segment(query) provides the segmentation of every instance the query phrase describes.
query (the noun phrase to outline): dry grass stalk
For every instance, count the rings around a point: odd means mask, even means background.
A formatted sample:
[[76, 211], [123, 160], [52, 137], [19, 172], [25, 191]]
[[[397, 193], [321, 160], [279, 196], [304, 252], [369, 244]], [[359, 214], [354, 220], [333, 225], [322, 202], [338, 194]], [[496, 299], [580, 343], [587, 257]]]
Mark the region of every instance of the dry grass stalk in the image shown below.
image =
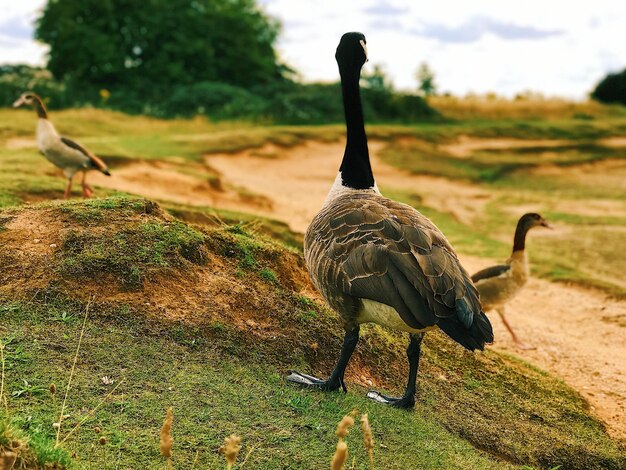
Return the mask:
[[238, 457], [239, 452], [241, 448], [241, 438], [234, 434], [224, 439], [224, 444], [220, 447], [219, 452], [224, 455], [227, 463], [227, 469], [230, 470], [236, 462]]
[[253, 445], [248, 451], [244, 459], [240, 465], [239, 466], [239, 470], [241, 470], [244, 466], [248, 460], [255, 447]]
[[86, 306], [85, 313], [81, 330], [73, 362], [71, 369], [69, 378], [61, 408], [60, 414], [58, 422], [59, 425], [57, 429], [55, 447], [58, 447], [60, 443], [59, 441], [62, 424], [62, 421], [64, 416], [64, 412], [72, 381], [78, 356], [83, 338], [91, 302], [93, 300], [93, 296], [89, 301]]
[[344, 470], [344, 465], [347, 459], [348, 453], [348, 448], [346, 443], [341, 437], [338, 441], [335, 453], [331, 461], [330, 470]]
[[364, 446], [368, 454], [370, 462], [370, 466], [373, 470], [374, 466], [374, 460], [373, 451], [374, 447], [372, 431], [368, 418], [368, 414], [366, 413], [361, 416], [361, 428], [363, 436], [363, 440]]
[[4, 351], [5, 345], [1, 340], [0, 343], [0, 360], [1, 364], [0, 383], [0, 407], [3, 403], [8, 416], [8, 406], [7, 401], [4, 397], [4, 391], [5, 369], [5, 360]]
[[168, 463], [171, 467], [172, 449], [173, 443], [172, 432], [173, 414], [173, 410], [171, 406], [167, 410], [165, 419], [160, 432], [160, 451], [163, 456], [168, 460]]
[[344, 440], [348, 433], [350, 427], [354, 426], [354, 419], [352, 415], [357, 411], [355, 410], [349, 414], [344, 416], [338, 424], [336, 430], [336, 434], [338, 437], [338, 441], [335, 453], [331, 461], [331, 470], [343, 470], [348, 454], [348, 449], [347, 444]]
[[337, 424], [336, 435], [340, 438], [345, 438], [349, 432], [349, 428], [354, 425], [354, 417], [347, 415], [342, 418], [342, 420]]

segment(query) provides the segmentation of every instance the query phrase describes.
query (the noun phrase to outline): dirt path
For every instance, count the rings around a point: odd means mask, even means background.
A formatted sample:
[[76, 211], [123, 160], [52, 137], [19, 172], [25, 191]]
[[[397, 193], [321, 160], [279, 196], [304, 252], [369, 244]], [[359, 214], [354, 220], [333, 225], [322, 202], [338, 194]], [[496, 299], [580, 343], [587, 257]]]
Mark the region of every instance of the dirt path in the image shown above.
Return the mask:
[[[344, 143], [332, 143], [308, 142], [307, 144], [288, 150], [279, 158], [256, 157], [248, 151], [236, 155], [228, 154], [214, 154], [206, 156], [205, 161], [211, 168], [215, 169], [228, 184], [245, 188], [252, 192], [263, 196], [273, 201], [272, 216], [288, 223], [293, 230], [303, 233], [311, 220], [321, 206], [336, 175], [344, 147]], [[377, 155], [384, 145], [380, 142], [371, 142], [370, 149], [372, 164], [375, 170], [378, 187], [410, 192], [421, 197], [424, 204], [452, 214], [461, 221], [470, 222], [489, 200], [489, 194], [467, 184], [440, 178], [413, 175], [382, 162]]]
[[[547, 139], [534, 139], [500, 138], [480, 138], [461, 135], [456, 141], [438, 146], [440, 150], [459, 158], [470, 158], [472, 154], [478, 150], [496, 150], [544, 148], [555, 148], [569, 146], [580, 145], [580, 142], [569, 140]], [[626, 138], [622, 137], [609, 137], [594, 141], [596, 145], [612, 148], [619, 148], [626, 147]]]
[[[193, 205], [212, 206], [260, 214], [284, 221], [295, 231], [304, 232], [310, 220], [319, 209], [335, 177], [343, 149], [343, 143], [310, 142], [305, 145], [282, 151], [281, 155], [259, 149], [233, 154], [213, 154], [205, 156], [205, 165], [143, 162], [119, 168], [111, 179], [94, 175], [95, 184], [159, 199]], [[517, 350], [496, 314], [490, 314], [498, 341], [492, 348], [520, 356], [562, 378], [587, 398], [596, 414], [607, 423], [612, 435], [626, 441], [626, 302], [609, 299], [601, 292], [533, 279], [522, 294], [509, 305], [508, 314], [510, 321], [526, 341], [536, 346], [537, 350], [525, 351]], [[379, 186], [397, 191], [408, 191], [419, 196], [424, 204], [455, 216], [464, 223], [470, 223], [490, 199], [490, 194], [470, 185], [441, 178], [413, 175], [384, 163], [376, 156], [384, 144], [374, 141], [370, 147], [373, 168]], [[464, 257], [464, 265], [472, 272], [498, 261]], [[217, 172], [219, 185], [213, 181]]]

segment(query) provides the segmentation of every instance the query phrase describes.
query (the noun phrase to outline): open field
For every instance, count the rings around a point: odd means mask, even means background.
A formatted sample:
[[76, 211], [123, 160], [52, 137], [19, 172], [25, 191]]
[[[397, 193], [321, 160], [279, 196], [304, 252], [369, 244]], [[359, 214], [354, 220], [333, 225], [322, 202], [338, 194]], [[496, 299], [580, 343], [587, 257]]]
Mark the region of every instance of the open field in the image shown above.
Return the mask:
[[[44, 202], [62, 196], [63, 179], [34, 148], [32, 113], [0, 109], [0, 240], [0, 339], [7, 344], [7, 390], [24, 392], [8, 399], [15, 425], [45, 439], [51, 438], [56, 405], [46, 390], [51, 381], [63, 389], [86, 306], [94, 296], [70, 401], [68, 429], [112, 389], [100, 379], [111, 375], [120, 389], [63, 447], [78, 453], [77, 468], [131, 468], [160, 465], [157, 434], [167, 406], [174, 406], [175, 468], [218, 468], [217, 446], [232, 431], [242, 435], [249, 468], [279, 468], [280, 462], [289, 462], [291, 468], [322, 468], [334, 450], [334, 425], [353, 408], [369, 413], [375, 433], [377, 468], [403, 468], [418, 460], [421, 468], [552, 468], [622, 468], [624, 448], [605, 433], [600, 417], [616, 439], [626, 436], [623, 356], [626, 331], [626, 260], [621, 254], [626, 243], [626, 116], [612, 112], [590, 119], [473, 121], [409, 126], [376, 126], [369, 129], [375, 176], [383, 193], [422, 210], [446, 233], [471, 272], [508, 256], [515, 222], [526, 211], [540, 212], [556, 225], [554, 232], [533, 232], [528, 243], [533, 273], [538, 277], [510, 308], [511, 320], [538, 350], [525, 352], [523, 358], [559, 376], [565, 383], [522, 361], [495, 317], [496, 349], [473, 357], [438, 334], [429, 334], [419, 382], [419, 403], [413, 415], [373, 405], [362, 397], [369, 385], [397, 391], [403, 384], [404, 344], [397, 335], [369, 327], [355, 362], [348, 370], [349, 395], [305, 392], [282, 383], [285, 369], [298, 366], [321, 375], [329, 369], [340, 343], [339, 325], [313, 292], [298, 254], [302, 231], [323, 200], [335, 174], [342, 152], [343, 126], [277, 127], [204, 121], [162, 121], [92, 110], [64, 111], [51, 116], [59, 129], [109, 160], [113, 176], [90, 175], [99, 197], [131, 194], [153, 198], [178, 219], [141, 200], [117, 198], [59, 204]], [[357, 433], [348, 445], [363, 469], [366, 462]], [[102, 428], [110, 444], [99, 447], [92, 427]]]

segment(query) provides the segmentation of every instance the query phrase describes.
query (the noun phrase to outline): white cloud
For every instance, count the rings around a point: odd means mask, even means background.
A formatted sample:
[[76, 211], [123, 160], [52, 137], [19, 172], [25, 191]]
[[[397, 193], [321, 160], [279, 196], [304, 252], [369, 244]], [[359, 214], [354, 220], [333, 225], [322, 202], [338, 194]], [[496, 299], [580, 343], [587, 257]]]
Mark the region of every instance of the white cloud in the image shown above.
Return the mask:
[[[441, 90], [457, 93], [493, 91], [511, 96], [519, 91], [530, 89], [554, 95], [582, 98], [606, 72], [626, 68], [626, 10], [617, 0], [601, 0], [574, 2], [570, 0], [527, 0], [523, 2], [500, 0], [440, 0], [433, 2], [412, 0], [261, 0], [264, 10], [283, 21], [284, 29], [278, 47], [283, 60], [295, 68], [308, 81], [335, 80], [339, 77], [333, 55], [339, 39], [344, 32], [357, 30], [366, 33], [371, 64], [381, 64], [387, 70], [396, 86], [405, 89], [415, 89], [415, 70], [422, 61], [427, 61], [434, 71]], [[31, 27], [39, 9], [45, 4], [45, 0], [0, 1], [0, 62], [40, 64], [44, 62], [46, 47], [24, 37], [24, 27]], [[444, 41], [446, 33], [460, 40], [454, 42]]]
[[39, 10], [44, 6], [46, 0], [26, 0], [14, 1], [2, 0], [0, 4], [0, 63], [7, 64], [24, 63], [34, 65], [43, 65], [45, 61], [45, 56], [48, 50], [46, 46], [37, 42], [32, 39], [32, 33], [34, 29], [34, 23], [38, 15]]
[[[398, 87], [409, 89], [416, 87], [414, 75], [419, 63], [426, 60], [434, 70], [440, 89], [457, 93], [493, 91], [511, 96], [519, 91], [531, 89], [553, 95], [582, 98], [607, 71], [626, 67], [626, 11], [613, 0], [599, 0], [584, 3], [565, 0], [529, 0], [522, 2], [495, 0], [442, 0], [427, 3], [410, 0], [381, 1], [331, 0], [271, 0], [263, 2], [268, 13], [288, 21], [298, 21], [301, 25], [295, 30], [286, 27], [280, 42], [281, 55], [309, 80], [333, 80], [337, 78], [334, 49], [342, 32], [358, 29], [367, 35], [370, 62], [382, 64]], [[439, 26], [440, 31], [467, 35], [455, 42], [444, 42], [433, 30], [433, 25]], [[424, 31], [429, 24], [431, 34], [423, 35]]]

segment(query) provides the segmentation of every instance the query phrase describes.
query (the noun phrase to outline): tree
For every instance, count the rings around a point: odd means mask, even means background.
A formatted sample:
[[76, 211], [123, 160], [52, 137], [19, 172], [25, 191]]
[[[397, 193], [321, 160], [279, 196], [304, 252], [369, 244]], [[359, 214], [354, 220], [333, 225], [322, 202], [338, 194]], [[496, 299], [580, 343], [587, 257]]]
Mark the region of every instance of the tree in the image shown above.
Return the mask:
[[283, 67], [278, 63], [274, 46], [279, 30], [279, 24], [259, 10], [254, 0], [49, 0], [37, 22], [36, 38], [50, 45], [48, 67], [55, 77], [71, 85], [76, 91], [109, 89], [114, 97], [117, 91], [133, 90], [147, 97], [167, 96], [175, 86], [205, 81], [223, 82], [244, 88], [271, 82], [282, 77]]
[[373, 66], [373, 71], [370, 73], [362, 73], [362, 79], [366, 87], [374, 90], [388, 92], [393, 92], [393, 85], [387, 75], [384, 69], [381, 65], [377, 64]]
[[626, 106], [626, 69], [621, 72], [612, 74], [609, 74], [599, 83], [591, 94], [592, 98], [598, 101], [606, 103], [619, 103]]
[[418, 89], [420, 93], [424, 96], [431, 96], [436, 94], [436, 86], [433, 72], [430, 68], [426, 62], [422, 62], [417, 71], [416, 76], [418, 83]]

